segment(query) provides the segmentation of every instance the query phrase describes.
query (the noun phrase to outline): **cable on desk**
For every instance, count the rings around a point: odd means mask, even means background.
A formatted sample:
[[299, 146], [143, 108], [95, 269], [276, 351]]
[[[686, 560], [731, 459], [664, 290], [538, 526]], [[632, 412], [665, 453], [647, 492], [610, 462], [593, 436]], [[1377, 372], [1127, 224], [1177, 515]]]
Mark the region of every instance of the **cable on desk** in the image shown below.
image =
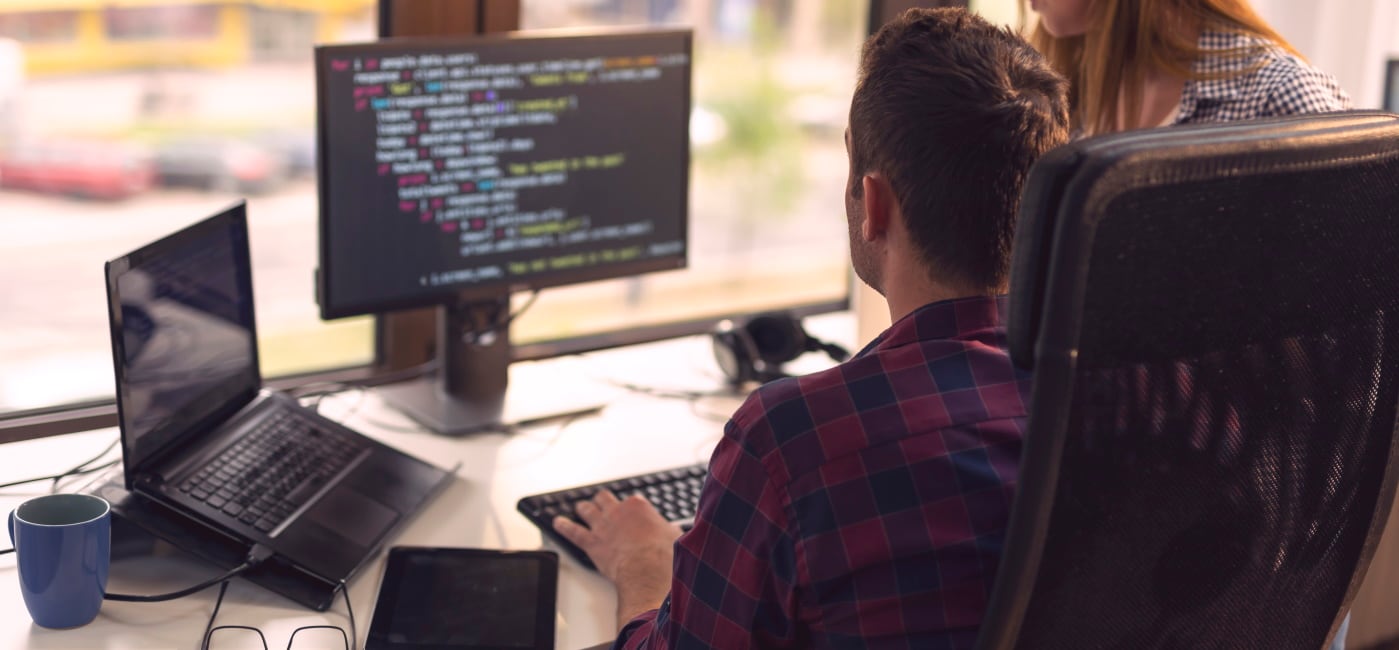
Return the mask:
[[[223, 580], [220, 587], [213, 610], [207, 624], [202, 639], [201, 650], [208, 650], [210, 638], [213, 631], [213, 625], [222, 603], [228, 586], [228, 580]], [[248, 628], [255, 630], [261, 637], [261, 631], [254, 628]], [[265, 636], [263, 642], [264, 647], [267, 647]]]
[[196, 593], [221, 582], [224, 582], [260, 564], [272, 555], [272, 550], [260, 544], [255, 544], [241, 564], [221, 575], [191, 587], [174, 592], [149, 596], [106, 593], [104, 599], [113, 601], [126, 602], [163, 602], [178, 599]]
[[691, 401], [711, 397], [742, 397], [737, 393], [729, 389], [707, 391], [687, 390], [673, 390], [661, 389], [614, 379], [606, 379], [609, 383], [632, 392], [659, 398], [684, 400]]
[[78, 470], [71, 470], [62, 475], [55, 477], [50, 488], [50, 493], [57, 493], [59, 484], [64, 478], [80, 476], [95, 473], [113, 467], [120, 463], [120, 459], [114, 459], [114, 460], [94, 466]]
[[12, 553], [16, 550], [14, 548], [11, 548], [7, 549], [0, 549], [0, 555], [8, 554]]
[[338, 416], [335, 421], [343, 423], [355, 415], [363, 404], [366, 396], [370, 388], [362, 385], [348, 384], [340, 384], [336, 389], [312, 394], [313, 401], [307, 407], [319, 414], [322, 401], [328, 396], [341, 394], [348, 390], [355, 390], [359, 399], [344, 413]]
[[357, 635], [357, 631], [354, 617], [350, 599], [348, 595], [348, 587], [342, 578], [339, 582], [339, 589], [345, 601], [349, 621], [351, 630], [350, 643], [350, 650], [356, 650]]
[[309, 383], [289, 389], [287, 393], [294, 398], [301, 399], [312, 397], [316, 397], [339, 392], [348, 387], [372, 387], [380, 385], [419, 378], [436, 370], [439, 364], [435, 358], [421, 364], [394, 371], [372, 375], [364, 378], [341, 381], [322, 381]]
[[21, 485], [52, 480], [57, 481], [69, 476], [85, 474], [101, 470], [114, 465], [118, 460], [94, 467], [87, 466], [99, 460], [113, 449], [118, 444], [119, 440], [114, 440], [97, 455], [64, 472], [58, 474], [20, 480], [0, 484], [0, 489]]

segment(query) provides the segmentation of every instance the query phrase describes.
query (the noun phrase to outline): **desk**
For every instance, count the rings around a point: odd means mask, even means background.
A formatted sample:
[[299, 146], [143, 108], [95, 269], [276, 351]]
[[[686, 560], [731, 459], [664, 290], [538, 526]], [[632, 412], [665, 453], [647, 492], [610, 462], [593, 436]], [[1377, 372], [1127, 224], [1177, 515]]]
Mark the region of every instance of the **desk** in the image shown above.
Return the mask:
[[[553, 391], [596, 390], [608, 403], [599, 414], [529, 427], [512, 434], [488, 433], [453, 439], [427, 433], [379, 401], [372, 391], [349, 391], [324, 400], [320, 411], [370, 436], [445, 468], [461, 462], [451, 485], [403, 528], [389, 544], [538, 550], [543, 544], [539, 531], [514, 510], [523, 496], [706, 460], [721, 435], [722, 423], [741, 401], [735, 396], [706, 397], [695, 401], [661, 398], [616, 387], [618, 381], [664, 390], [711, 391], [722, 386], [707, 336], [677, 340], [512, 366], [511, 392], [545, 400]], [[167, 604], [105, 602], [96, 621], [78, 629], [54, 631], [32, 625], [19, 594], [14, 555], [0, 556], [0, 649], [106, 648], [113, 649], [197, 648], [217, 594], [217, 587]], [[561, 554], [556, 645], [562, 650], [573, 650], [613, 638], [615, 595], [608, 581]], [[341, 598], [325, 614], [308, 610], [244, 580], [231, 582], [217, 622], [261, 627], [271, 648], [283, 648], [295, 627], [321, 623], [349, 628]], [[92, 456], [118, 436], [110, 429], [0, 446], [0, 482], [61, 472]], [[114, 561], [107, 590], [118, 593], [153, 594], [177, 590], [217, 575], [213, 567], [161, 546], [154, 554]], [[349, 585], [360, 644], [364, 642], [385, 558], [380, 552]], [[853, 338], [854, 320], [846, 314], [812, 319], [811, 332], [843, 343]], [[17, 488], [0, 492], [0, 515], [49, 487], [46, 482], [26, 491]], [[820, 355], [808, 355], [790, 368], [806, 372], [831, 364]]]

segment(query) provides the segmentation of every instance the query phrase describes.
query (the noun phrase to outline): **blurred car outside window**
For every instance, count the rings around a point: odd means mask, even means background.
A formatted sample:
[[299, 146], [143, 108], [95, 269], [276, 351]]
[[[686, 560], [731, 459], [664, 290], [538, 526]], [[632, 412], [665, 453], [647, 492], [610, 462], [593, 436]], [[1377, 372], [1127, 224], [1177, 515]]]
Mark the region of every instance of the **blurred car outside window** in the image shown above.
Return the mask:
[[96, 3], [86, 0], [0, 3], [0, 207], [0, 305], [0, 414], [112, 397], [113, 384], [102, 263], [212, 214], [241, 198], [248, 197], [261, 367], [267, 377], [362, 365], [373, 360], [372, 318], [325, 322], [319, 319], [313, 284], [317, 245], [317, 197], [310, 161], [314, 161], [314, 92], [312, 43], [374, 39], [377, 6], [374, 0], [150, 0], [137, 3]]

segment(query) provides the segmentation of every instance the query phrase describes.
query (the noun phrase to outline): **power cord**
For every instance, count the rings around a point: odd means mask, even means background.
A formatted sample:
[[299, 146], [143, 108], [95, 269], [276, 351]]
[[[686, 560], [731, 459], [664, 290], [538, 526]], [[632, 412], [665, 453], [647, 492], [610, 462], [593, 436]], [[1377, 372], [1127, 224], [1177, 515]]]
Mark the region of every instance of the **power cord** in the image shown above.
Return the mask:
[[[508, 311], [508, 300], [505, 301], [507, 307], [499, 308], [485, 323], [477, 322], [473, 328], [462, 333], [463, 341], [473, 344], [490, 345], [495, 335], [508, 327], [518, 318], [531, 308], [538, 298], [540, 291], [537, 289], [532, 291], [526, 302], [513, 312]], [[471, 311], [472, 319], [476, 320], [474, 311]], [[457, 307], [447, 307], [452, 309]]]
[[103, 596], [107, 600], [125, 602], [163, 602], [178, 599], [196, 593], [221, 582], [224, 582], [257, 566], [273, 555], [272, 549], [260, 544], [255, 544], [241, 564], [221, 575], [191, 587], [174, 592], [149, 596], [143, 595], [130, 595], [107, 593]]
[[350, 600], [348, 594], [348, 587], [342, 578], [339, 582], [339, 588], [346, 604], [348, 618], [350, 625], [351, 631], [350, 650], [355, 650], [355, 644], [357, 640], [357, 631], [353, 612]]
[[321, 381], [308, 383], [288, 389], [287, 392], [292, 398], [303, 399], [320, 397], [342, 391], [346, 388], [370, 388], [383, 384], [409, 380], [429, 374], [437, 369], [439, 363], [435, 358], [423, 363], [403, 369], [377, 374], [364, 378], [341, 381]]
[[27, 484], [52, 480], [56, 482], [66, 477], [91, 473], [115, 465], [118, 461], [113, 461], [94, 467], [87, 466], [99, 460], [113, 449], [118, 444], [119, 440], [114, 440], [97, 455], [64, 472], [59, 474], [13, 481], [0, 484], [1, 489]]

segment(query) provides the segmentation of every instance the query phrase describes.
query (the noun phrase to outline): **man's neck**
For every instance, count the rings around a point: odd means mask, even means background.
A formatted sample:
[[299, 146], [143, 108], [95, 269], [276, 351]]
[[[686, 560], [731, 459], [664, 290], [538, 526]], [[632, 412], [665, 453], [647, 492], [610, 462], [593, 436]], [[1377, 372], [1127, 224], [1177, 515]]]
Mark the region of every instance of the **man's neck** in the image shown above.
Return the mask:
[[896, 322], [916, 310], [926, 305], [947, 300], [988, 295], [981, 291], [972, 291], [948, 286], [935, 282], [934, 281], [911, 283], [900, 290], [899, 285], [887, 288], [886, 299], [890, 310], [891, 323]]
[[891, 229], [898, 233], [890, 238], [894, 241], [885, 248], [879, 275], [882, 281], [884, 296], [888, 305], [892, 324], [925, 305], [947, 300], [988, 295], [983, 288], [969, 288], [958, 282], [951, 282], [944, 279], [945, 275], [931, 270], [928, 262], [910, 245], [912, 241], [897, 219]]

